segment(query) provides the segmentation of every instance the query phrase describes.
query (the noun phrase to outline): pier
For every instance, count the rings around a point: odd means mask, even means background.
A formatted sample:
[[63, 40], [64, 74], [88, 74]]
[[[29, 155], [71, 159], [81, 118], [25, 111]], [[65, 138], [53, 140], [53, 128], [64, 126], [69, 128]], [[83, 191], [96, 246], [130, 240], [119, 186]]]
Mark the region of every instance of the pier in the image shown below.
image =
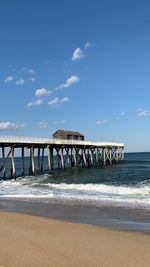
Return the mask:
[[[77, 167], [90, 167], [98, 165], [104, 165], [116, 163], [124, 159], [124, 143], [98, 142], [94, 142], [82, 140], [65, 140], [42, 138], [23, 137], [7, 136], [0, 136], [0, 147], [1, 157], [0, 176], [6, 179], [6, 172], [9, 173], [9, 178], [16, 178], [15, 150], [20, 150], [21, 161], [20, 172], [21, 176], [29, 175], [42, 174], [44, 171], [43, 162], [45, 157], [47, 157], [47, 168], [50, 173], [54, 168]], [[28, 149], [30, 161], [29, 159], [28, 173], [25, 173], [25, 160], [26, 151]], [[9, 157], [11, 161], [11, 166], [9, 170], [6, 167], [6, 162]], [[35, 168], [35, 154], [37, 159], [36, 166], [36, 171]]]

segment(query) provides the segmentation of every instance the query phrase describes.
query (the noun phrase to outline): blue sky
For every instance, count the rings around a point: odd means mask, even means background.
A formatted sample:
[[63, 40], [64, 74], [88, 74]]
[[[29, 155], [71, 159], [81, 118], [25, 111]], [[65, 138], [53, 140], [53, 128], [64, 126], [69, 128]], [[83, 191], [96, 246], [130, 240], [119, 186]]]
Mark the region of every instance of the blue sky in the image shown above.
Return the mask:
[[0, 111], [0, 135], [11, 135], [45, 137], [51, 137], [52, 133], [59, 128], [77, 130], [84, 133], [87, 140], [124, 142], [126, 151], [150, 151], [150, 14], [150, 1], [128, 0], [124, 1], [96, 0], [91, 1], [67, 0], [20, 1], [16, 0], [10, 1], [6, 0], [0, 2], [0, 94], [1, 98]]

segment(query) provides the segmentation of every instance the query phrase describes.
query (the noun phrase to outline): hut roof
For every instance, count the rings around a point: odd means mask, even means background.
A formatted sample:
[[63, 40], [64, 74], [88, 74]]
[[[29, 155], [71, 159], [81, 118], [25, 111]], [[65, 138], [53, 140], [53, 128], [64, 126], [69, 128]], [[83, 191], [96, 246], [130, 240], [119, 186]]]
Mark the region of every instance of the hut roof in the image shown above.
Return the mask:
[[78, 136], [84, 136], [84, 135], [77, 131], [69, 130], [60, 129], [56, 131], [53, 135], [58, 134], [56, 133], [62, 134], [60, 133], [64, 134]]

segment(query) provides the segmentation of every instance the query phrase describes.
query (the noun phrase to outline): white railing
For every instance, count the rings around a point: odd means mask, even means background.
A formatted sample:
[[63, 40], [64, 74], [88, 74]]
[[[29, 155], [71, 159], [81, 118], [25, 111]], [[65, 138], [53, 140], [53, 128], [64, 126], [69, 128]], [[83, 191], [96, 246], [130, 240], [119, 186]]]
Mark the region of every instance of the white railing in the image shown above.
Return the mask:
[[89, 146], [87, 145], [91, 146], [93, 146], [91, 145], [99, 147], [106, 146], [113, 146], [124, 147], [124, 144], [122, 143], [105, 142], [94, 142], [90, 141], [74, 140], [66, 140], [58, 139], [54, 139], [48, 142], [50, 143], [57, 144], [61, 144], [68, 145], [66, 144], [70, 145], [68, 144], [73, 145], [84, 145]]
[[124, 147], [124, 144], [122, 143], [104, 142], [94, 142], [90, 141], [74, 140], [73, 140], [53, 139], [36, 137], [32, 137], [14, 136], [0, 136], [0, 143], [10, 143], [27, 144], [45, 144], [50, 145], [48, 144], [69, 145], [79, 145], [92, 146], [103, 147], [107, 146], [118, 147]]
[[46, 143], [50, 141], [50, 139], [46, 138], [35, 137], [31, 137], [15, 136], [0, 136], [0, 143]]

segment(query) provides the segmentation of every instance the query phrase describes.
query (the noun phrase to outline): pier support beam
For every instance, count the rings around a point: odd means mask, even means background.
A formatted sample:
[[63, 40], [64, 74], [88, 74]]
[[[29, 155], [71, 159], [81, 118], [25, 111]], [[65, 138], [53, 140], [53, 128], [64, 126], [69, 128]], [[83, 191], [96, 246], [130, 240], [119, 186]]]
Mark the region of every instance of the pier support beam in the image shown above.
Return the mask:
[[41, 167], [40, 163], [41, 165], [40, 152], [40, 147], [38, 147], [38, 153], [37, 158], [38, 156], [37, 161], [37, 172], [39, 176], [41, 173]]
[[60, 161], [59, 148], [55, 148], [57, 153], [57, 167], [60, 168]]
[[63, 146], [60, 150], [60, 156], [61, 162], [61, 166], [64, 170], [65, 165], [64, 167], [64, 161], [63, 150]]
[[6, 171], [5, 158], [5, 148], [6, 147], [2, 146], [2, 167], [3, 177], [5, 180], [6, 176]]
[[93, 149], [91, 147], [90, 152], [90, 156], [92, 166], [94, 162], [93, 161]]
[[118, 148], [115, 149], [115, 155], [116, 161], [117, 163], [119, 159], [118, 154]]
[[74, 166], [73, 155], [73, 148], [71, 146], [70, 153], [70, 162], [72, 168]]
[[14, 145], [12, 145], [11, 148], [11, 178], [14, 178], [12, 177], [16, 178], [16, 171], [15, 167], [14, 154]]
[[44, 163], [44, 147], [42, 147], [42, 155], [41, 168], [41, 173], [43, 173]]
[[21, 150], [22, 160], [22, 164], [21, 175], [24, 176], [25, 176], [25, 168], [24, 155], [24, 146], [22, 146]]
[[112, 148], [109, 148], [109, 163], [112, 164]]
[[96, 156], [96, 163], [97, 165], [99, 161], [99, 157], [98, 148], [97, 146], [95, 150]]
[[48, 149], [48, 163], [49, 171], [51, 172], [53, 169], [53, 148], [49, 146], [47, 147]]
[[65, 148], [66, 154], [65, 158], [66, 160], [64, 162], [66, 161], [67, 163], [67, 167], [70, 166], [72, 166], [71, 161], [71, 154], [69, 154], [69, 148], [67, 148], [69, 147]]
[[75, 167], [77, 165], [76, 152], [76, 148], [74, 146], [73, 151], [73, 155], [74, 163]]
[[106, 165], [106, 148], [103, 148], [102, 151], [102, 159], [103, 165]]
[[34, 146], [33, 144], [30, 148], [30, 167], [29, 174], [33, 176], [34, 176], [35, 169], [34, 168]]
[[122, 150], [122, 153], [121, 160], [124, 160], [124, 148], [120, 149]]
[[84, 147], [82, 150], [84, 164], [86, 168], [87, 163], [86, 158], [86, 152]]

